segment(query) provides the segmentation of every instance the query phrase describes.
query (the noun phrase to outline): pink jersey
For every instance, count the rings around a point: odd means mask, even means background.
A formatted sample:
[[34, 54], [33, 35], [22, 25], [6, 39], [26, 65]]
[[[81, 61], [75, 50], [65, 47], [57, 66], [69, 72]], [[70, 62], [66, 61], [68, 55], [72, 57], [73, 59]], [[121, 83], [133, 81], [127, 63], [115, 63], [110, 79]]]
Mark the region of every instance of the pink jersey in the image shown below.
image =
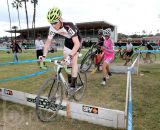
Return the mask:
[[112, 40], [109, 38], [109, 39], [104, 41], [104, 46], [103, 44], [104, 50], [104, 54], [105, 52], [104, 56], [104, 60], [105, 60], [109, 58], [113, 58], [114, 60], [114, 53]]

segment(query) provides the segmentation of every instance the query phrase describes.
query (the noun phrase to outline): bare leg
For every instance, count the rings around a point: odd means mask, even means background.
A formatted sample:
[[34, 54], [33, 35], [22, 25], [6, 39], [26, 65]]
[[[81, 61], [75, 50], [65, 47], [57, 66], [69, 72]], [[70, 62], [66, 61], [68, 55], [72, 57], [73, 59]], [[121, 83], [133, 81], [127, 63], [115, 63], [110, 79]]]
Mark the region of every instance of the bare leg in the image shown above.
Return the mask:
[[103, 73], [103, 77], [104, 77], [108, 76], [109, 68], [109, 64], [105, 62], [104, 62], [102, 66]]

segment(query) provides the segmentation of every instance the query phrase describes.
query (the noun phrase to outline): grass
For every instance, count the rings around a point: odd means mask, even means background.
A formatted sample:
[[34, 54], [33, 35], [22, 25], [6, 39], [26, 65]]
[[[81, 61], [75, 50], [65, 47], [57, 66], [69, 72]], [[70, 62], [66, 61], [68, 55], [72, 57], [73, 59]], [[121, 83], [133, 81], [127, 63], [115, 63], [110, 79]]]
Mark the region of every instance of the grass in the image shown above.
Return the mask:
[[[132, 80], [133, 114], [133, 124], [134, 130], [159, 130], [160, 126], [159, 118], [160, 116], [160, 93], [159, 87], [160, 85], [159, 77], [160, 73], [160, 68], [159, 64], [144, 64], [140, 66], [140, 71], [141, 75], [132, 75]], [[76, 120], [70, 119], [63, 117], [58, 117], [55, 122], [49, 123], [43, 123], [38, 120], [34, 109], [26, 106], [15, 104], [8, 102], [2, 101], [0, 100], [0, 117], [4, 117], [0, 119], [0, 129], [11, 130], [9, 129], [22, 130], [32, 129], [34, 130], [37, 128], [40, 130], [51, 130], [54, 126], [54, 130], [112, 130], [112, 128], [108, 128]], [[110, 78], [108, 83], [108, 87], [101, 87], [100, 84], [102, 77], [102, 73], [99, 72], [93, 75], [89, 73], [87, 74], [88, 80], [88, 87], [84, 97], [82, 101], [85, 104], [95, 105], [112, 109], [116, 109], [124, 111], [125, 107], [125, 102], [126, 82], [127, 74], [115, 74]], [[7, 88], [26, 92], [31, 93], [36, 93], [42, 83], [49, 77], [54, 74], [53, 68], [51, 63], [48, 63], [49, 69], [50, 71], [41, 75], [20, 80], [4, 82], [5, 83], [0, 83], [0, 88]], [[34, 72], [41, 71], [37, 64], [38, 63], [26, 63], [24, 64], [12, 65], [8, 65], [0, 66], [0, 80], [12, 77], [26, 75]], [[29, 59], [35, 59], [35, 51], [29, 51], [26, 53], [22, 53], [18, 56], [20, 60]], [[7, 54], [0, 50], [0, 62], [12, 61], [12, 54]], [[49, 58], [58, 55], [62, 55], [62, 52], [57, 52], [59, 53], [49, 54]], [[25, 123], [28, 122], [29, 124]]]

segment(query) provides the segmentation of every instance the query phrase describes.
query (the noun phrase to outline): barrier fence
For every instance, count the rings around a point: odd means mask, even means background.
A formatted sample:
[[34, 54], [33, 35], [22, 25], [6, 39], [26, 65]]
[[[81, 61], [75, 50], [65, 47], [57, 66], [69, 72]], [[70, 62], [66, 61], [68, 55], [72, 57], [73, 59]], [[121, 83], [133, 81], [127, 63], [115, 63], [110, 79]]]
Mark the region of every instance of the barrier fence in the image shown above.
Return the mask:
[[127, 77], [127, 81], [126, 96], [126, 102], [125, 111], [125, 115], [127, 119], [126, 118], [127, 130], [131, 130], [133, 129], [132, 114], [132, 85], [131, 74], [132, 74], [131, 72], [133, 71], [136, 64], [137, 62], [137, 73], [138, 75], [139, 61], [139, 54], [133, 63], [129, 68], [128, 66]]
[[[99, 124], [105, 126], [116, 128], [125, 128], [125, 126], [128, 130], [132, 130], [133, 129], [132, 114], [132, 85], [131, 74], [136, 64], [137, 63], [139, 67], [139, 54], [138, 56], [130, 67], [128, 67], [127, 75], [127, 79], [126, 98], [125, 111], [114, 110], [93, 106], [82, 104], [75, 103], [71, 102], [66, 103], [66, 101], [63, 103], [66, 108], [68, 103], [69, 104], [70, 111], [70, 116], [73, 118], [87, 121], [92, 123]], [[36, 95], [32, 95], [28, 93], [21, 92], [13, 90], [9, 90], [10, 91], [12, 91], [12, 95], [7, 95], [9, 94], [4, 92], [7, 90], [8, 91], [8, 89], [5, 89], [1, 88], [0, 94], [0, 98], [4, 100], [12, 101], [18, 103], [30, 106], [35, 107], [35, 102], [34, 102], [31, 104], [29, 104], [27, 98], [28, 100], [28, 96], [25, 95], [31, 95], [29, 97], [33, 97], [34, 100], [36, 97]], [[84, 111], [81, 112], [81, 111], [84, 106], [96, 108], [99, 111], [96, 116], [95, 113], [88, 113], [86, 118], [86, 112]], [[20, 62], [19, 63], [35, 62], [36, 60], [29, 60]], [[67, 112], [65, 109], [65, 114], [67, 117]], [[17, 77], [16, 77], [11, 80], [16, 80]], [[25, 99], [22, 102], [22, 97]], [[75, 108], [76, 106], [80, 106], [76, 109]], [[138, 72], [138, 66], [137, 68], [137, 74]], [[17, 97], [21, 98], [19, 99], [19, 101]], [[77, 113], [79, 115], [74, 115]], [[58, 57], [58, 58], [62, 58], [63, 57]], [[80, 117], [80, 118], [77, 117], [81, 116]], [[8, 80], [10, 79], [5, 79]], [[57, 59], [57, 57], [55, 58]], [[104, 114], [105, 112], [105, 116]], [[78, 111], [75, 111], [76, 110]]]

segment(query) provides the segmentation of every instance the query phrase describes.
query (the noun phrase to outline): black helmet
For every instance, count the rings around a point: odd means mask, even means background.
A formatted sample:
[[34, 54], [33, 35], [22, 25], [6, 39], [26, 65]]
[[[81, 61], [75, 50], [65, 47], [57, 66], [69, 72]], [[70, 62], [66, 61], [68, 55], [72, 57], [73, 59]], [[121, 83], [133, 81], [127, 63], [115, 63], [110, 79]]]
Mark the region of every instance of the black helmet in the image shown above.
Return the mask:
[[103, 29], [99, 29], [98, 31], [98, 35], [103, 35]]

